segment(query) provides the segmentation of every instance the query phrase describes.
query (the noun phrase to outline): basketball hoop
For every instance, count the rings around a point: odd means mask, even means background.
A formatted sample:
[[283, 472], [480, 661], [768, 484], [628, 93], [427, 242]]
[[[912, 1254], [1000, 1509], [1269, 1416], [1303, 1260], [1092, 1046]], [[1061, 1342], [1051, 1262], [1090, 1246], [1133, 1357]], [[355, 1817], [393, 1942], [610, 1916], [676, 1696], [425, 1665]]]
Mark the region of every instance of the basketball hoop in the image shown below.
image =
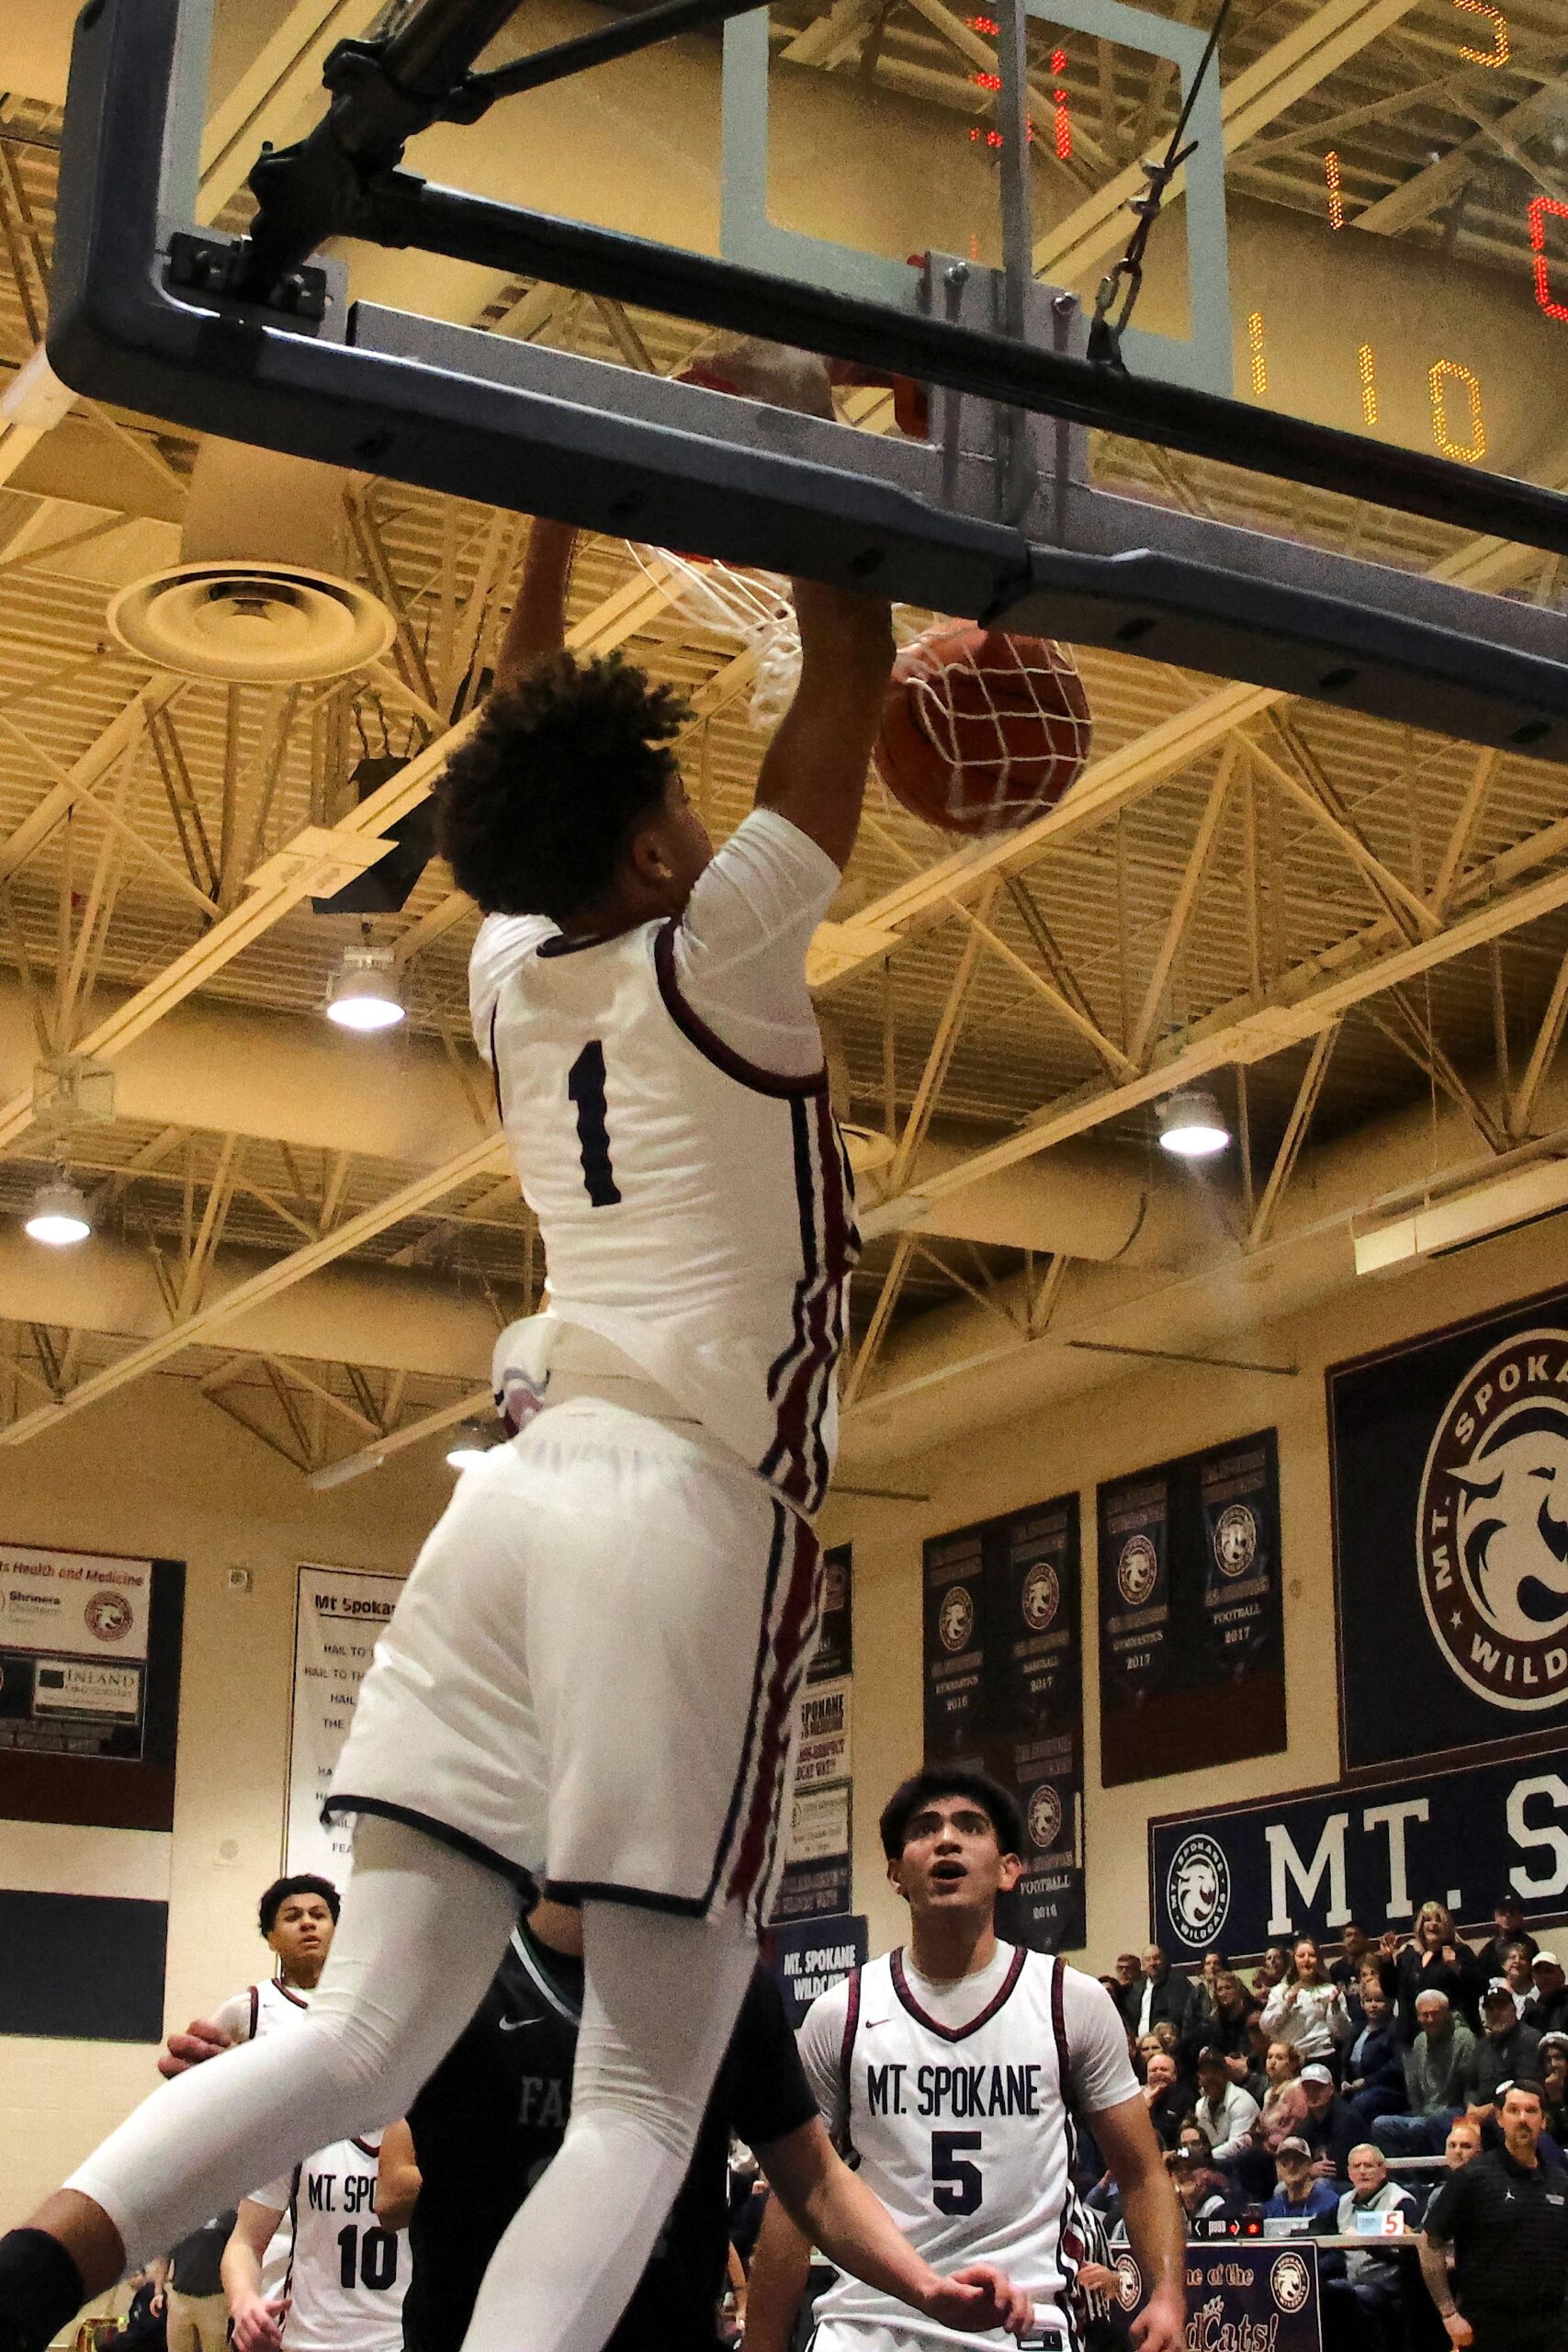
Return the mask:
[[755, 653], [755, 671], [747, 710], [751, 725], [767, 732], [778, 724], [793, 695], [800, 673], [801, 647], [787, 582], [782, 576], [732, 566], [721, 561], [698, 562], [671, 550], [629, 543], [635, 561], [650, 580], [657, 579], [671, 595], [670, 609], [695, 628], [732, 639]]

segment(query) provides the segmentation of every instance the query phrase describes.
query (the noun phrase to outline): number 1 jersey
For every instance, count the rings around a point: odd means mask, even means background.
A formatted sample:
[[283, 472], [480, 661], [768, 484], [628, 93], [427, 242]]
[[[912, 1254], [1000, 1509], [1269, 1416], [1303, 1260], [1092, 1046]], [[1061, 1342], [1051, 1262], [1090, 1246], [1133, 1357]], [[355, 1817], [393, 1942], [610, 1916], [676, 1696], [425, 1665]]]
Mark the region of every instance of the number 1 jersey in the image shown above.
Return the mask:
[[[943, 2274], [980, 2261], [995, 2264], [1053, 2313], [1057, 2339], [1075, 2347], [1078, 2340], [1070, 2291], [1089, 2239], [1072, 2174], [1075, 2115], [1090, 2115], [1138, 2096], [1122, 2024], [1101, 1986], [1053, 1956], [1001, 1943], [987, 1969], [954, 1986], [931, 1987], [918, 1977], [900, 1950], [874, 1961], [814, 2002], [798, 2036], [804, 2064], [827, 2126], [915, 2249]], [[818, 2300], [817, 2317], [826, 2343], [902, 2341], [958, 2346], [973, 2341], [847, 2275]]]
[[588, 1333], [698, 1420], [789, 1502], [811, 1513], [829, 1481], [836, 1435], [835, 1366], [842, 1332], [846, 1281], [858, 1253], [851, 1174], [829, 1104], [822, 1050], [805, 980], [806, 948], [840, 876], [831, 859], [777, 811], [752, 811], [698, 880], [683, 916], [602, 941], [570, 940], [542, 917], [490, 918], [480, 929], [469, 972], [475, 1037], [494, 1069], [498, 1104], [524, 1196], [536, 1213], [548, 1273], [548, 1314], [516, 1328], [517, 1374], [525, 1388], [547, 1385], [553, 1347], [565, 1327], [575, 1336], [555, 1348], [561, 1367], [593, 1365], [579, 1336]]

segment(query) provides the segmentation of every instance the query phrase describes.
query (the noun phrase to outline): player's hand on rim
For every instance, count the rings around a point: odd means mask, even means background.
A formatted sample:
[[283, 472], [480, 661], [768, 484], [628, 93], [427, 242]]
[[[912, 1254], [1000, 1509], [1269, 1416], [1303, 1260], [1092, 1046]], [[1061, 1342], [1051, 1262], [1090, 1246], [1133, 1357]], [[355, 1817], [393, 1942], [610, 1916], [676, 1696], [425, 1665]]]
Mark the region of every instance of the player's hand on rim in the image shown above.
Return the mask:
[[1002, 2329], [1020, 2338], [1034, 2325], [1032, 2299], [1024, 2290], [1015, 2287], [1002, 2271], [988, 2264], [976, 2264], [938, 2278], [920, 2305], [926, 2314], [960, 2332], [984, 2333]]
[[233, 2306], [231, 2338], [235, 2352], [281, 2352], [283, 2322], [288, 2307], [287, 2297], [268, 2301], [258, 2293], [239, 2299]]
[[1130, 2338], [1137, 2352], [1182, 2352], [1187, 2341], [1185, 2299], [1175, 2291], [1156, 2290], [1140, 2314], [1131, 2323]]

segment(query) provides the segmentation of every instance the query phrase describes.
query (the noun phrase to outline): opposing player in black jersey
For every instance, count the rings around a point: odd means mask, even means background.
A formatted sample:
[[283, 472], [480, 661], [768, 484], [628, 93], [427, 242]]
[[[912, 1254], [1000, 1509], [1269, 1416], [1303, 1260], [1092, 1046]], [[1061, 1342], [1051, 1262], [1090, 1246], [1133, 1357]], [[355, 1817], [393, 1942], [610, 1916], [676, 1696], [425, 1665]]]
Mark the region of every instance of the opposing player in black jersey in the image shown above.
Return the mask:
[[[405, 2352], [459, 2352], [480, 2282], [501, 2235], [558, 2150], [567, 2126], [583, 1988], [581, 1918], [572, 1910], [547, 1902], [516, 1931], [479, 2011], [412, 2106], [408, 2120], [383, 2135], [381, 2219], [391, 2227], [408, 2226], [413, 2270], [402, 2310]], [[830, 2148], [773, 1979], [760, 1963], [754, 1973], [698, 2134], [694, 2158], [649, 2264], [605, 2352], [715, 2352], [728, 2245], [727, 2156], [732, 2130], [753, 2147], [776, 2194], [838, 2262], [925, 2314], [962, 2324], [984, 2267], [949, 2281], [911, 2253], [883, 2208]], [[1028, 2301], [998, 2288], [999, 2318], [1023, 2328], [1029, 2318]], [[411, 2214], [400, 2187], [412, 2157], [422, 2183]]]

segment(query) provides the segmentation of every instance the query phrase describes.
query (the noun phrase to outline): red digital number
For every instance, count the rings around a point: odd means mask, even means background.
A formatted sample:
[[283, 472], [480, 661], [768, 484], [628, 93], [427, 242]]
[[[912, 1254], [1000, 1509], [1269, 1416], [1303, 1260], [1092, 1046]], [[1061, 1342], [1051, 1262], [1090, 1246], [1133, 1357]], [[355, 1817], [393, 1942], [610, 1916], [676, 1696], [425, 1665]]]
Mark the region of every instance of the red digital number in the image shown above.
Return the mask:
[[1552, 299], [1550, 281], [1550, 265], [1546, 248], [1546, 224], [1549, 214], [1568, 221], [1568, 203], [1542, 195], [1535, 198], [1529, 205], [1528, 214], [1531, 249], [1535, 257], [1533, 268], [1536, 302], [1545, 314], [1559, 321], [1568, 322], [1568, 304]]

